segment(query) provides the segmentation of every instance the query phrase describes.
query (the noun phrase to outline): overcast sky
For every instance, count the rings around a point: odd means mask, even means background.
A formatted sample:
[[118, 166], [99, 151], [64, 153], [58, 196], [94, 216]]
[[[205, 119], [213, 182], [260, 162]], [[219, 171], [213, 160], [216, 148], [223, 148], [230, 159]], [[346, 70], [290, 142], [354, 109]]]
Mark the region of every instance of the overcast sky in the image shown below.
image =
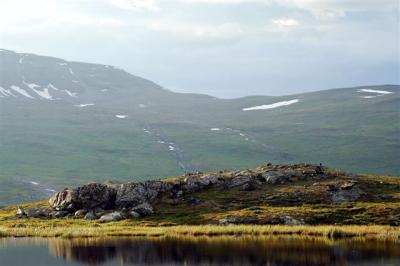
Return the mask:
[[205, 93], [221, 97], [235, 97], [252, 94], [277, 95], [338, 87], [371, 84], [399, 84], [400, 39], [399, 0], [154, 0], [0, 0], [0, 48], [54, 56], [70, 60], [109, 64], [123, 68], [133, 74], [147, 78], [175, 91]]

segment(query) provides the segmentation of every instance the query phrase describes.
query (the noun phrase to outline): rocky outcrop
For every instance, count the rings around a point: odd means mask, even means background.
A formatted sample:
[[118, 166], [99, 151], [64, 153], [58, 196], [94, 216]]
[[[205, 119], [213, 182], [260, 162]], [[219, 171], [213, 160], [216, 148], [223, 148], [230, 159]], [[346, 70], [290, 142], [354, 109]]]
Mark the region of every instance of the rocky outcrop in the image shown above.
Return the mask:
[[116, 191], [115, 189], [103, 184], [94, 183], [78, 187], [73, 189], [67, 188], [60, 192], [54, 194], [49, 200], [50, 205], [56, 210], [75, 211], [81, 209], [89, 209], [100, 208], [107, 209], [113, 207], [115, 202]]
[[[99, 219], [103, 222], [115, 221], [126, 218], [136, 218], [151, 215], [155, 212], [153, 205], [162, 198], [168, 198], [172, 200], [176, 200], [188, 194], [201, 191], [213, 187], [222, 190], [239, 188], [244, 191], [254, 191], [263, 183], [271, 185], [302, 181], [307, 179], [316, 180], [326, 179], [330, 177], [323, 167], [309, 164], [279, 165], [269, 164], [252, 170], [236, 171], [223, 171], [212, 173], [193, 173], [165, 181], [161, 180], [140, 182], [133, 182], [122, 184], [108, 183], [102, 184], [94, 183], [75, 188], [67, 188], [54, 194], [49, 200], [50, 208], [33, 209], [27, 210], [25, 215], [20, 212], [18, 216], [49, 218], [71, 217], [90, 220]], [[339, 191], [332, 194], [332, 199], [335, 203], [357, 198], [357, 189], [351, 184], [343, 184]], [[252, 223], [249, 219], [232, 219], [220, 222], [221, 224], [232, 223]], [[187, 201], [194, 206], [202, 203], [199, 199], [191, 197]], [[292, 224], [298, 224], [292, 219], [284, 219], [283, 223]]]

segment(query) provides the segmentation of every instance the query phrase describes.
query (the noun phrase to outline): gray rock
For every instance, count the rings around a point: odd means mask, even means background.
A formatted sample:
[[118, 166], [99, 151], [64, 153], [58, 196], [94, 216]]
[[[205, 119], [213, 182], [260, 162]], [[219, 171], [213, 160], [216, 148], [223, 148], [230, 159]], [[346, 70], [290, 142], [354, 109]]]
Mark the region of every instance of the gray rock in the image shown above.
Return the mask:
[[74, 217], [79, 218], [84, 218], [85, 216], [88, 212], [88, 210], [82, 209], [79, 210], [74, 213]]
[[132, 218], [140, 218], [140, 214], [134, 211], [130, 211], [129, 213], [129, 217]]
[[21, 218], [26, 216], [25, 210], [23, 208], [19, 207], [18, 208], [16, 213], [16, 217]]
[[288, 215], [284, 216], [280, 217], [280, 218], [286, 226], [287, 225], [304, 225], [305, 223], [303, 219], [296, 219], [291, 216]]
[[29, 217], [34, 218], [49, 218], [52, 211], [51, 209], [43, 208], [31, 208], [26, 211], [26, 215]]
[[147, 181], [149, 182], [137, 183], [129, 183], [121, 185], [117, 191], [116, 200], [115, 204], [119, 209], [128, 208], [138, 205], [145, 202], [154, 202], [162, 193], [166, 192], [167, 188], [172, 188], [172, 184], [167, 184], [163, 182], [157, 181]]
[[340, 189], [331, 192], [331, 199], [334, 204], [341, 204], [345, 202], [353, 202], [358, 200], [361, 196], [365, 194], [358, 186], [352, 184], [351, 188], [346, 187], [345, 189]]
[[99, 207], [106, 209], [112, 207], [114, 203], [116, 191], [114, 189], [103, 184], [92, 183], [92, 184], [85, 185], [74, 189], [67, 188], [60, 192], [56, 193], [50, 198], [49, 202], [52, 207], [57, 210], [75, 211], [81, 209], [93, 209]]
[[54, 211], [50, 212], [49, 216], [52, 218], [62, 218], [67, 217], [70, 213], [67, 211]]
[[97, 217], [93, 211], [89, 211], [84, 217], [85, 220], [93, 220], [97, 219]]
[[119, 221], [123, 219], [123, 217], [121, 213], [119, 212], [111, 212], [113, 213], [109, 213], [104, 215], [100, 217], [99, 221], [102, 222], [110, 222]]
[[141, 216], [146, 216], [150, 215], [154, 213], [153, 207], [148, 203], [142, 203], [132, 208], [131, 211], [133, 211], [137, 213]]

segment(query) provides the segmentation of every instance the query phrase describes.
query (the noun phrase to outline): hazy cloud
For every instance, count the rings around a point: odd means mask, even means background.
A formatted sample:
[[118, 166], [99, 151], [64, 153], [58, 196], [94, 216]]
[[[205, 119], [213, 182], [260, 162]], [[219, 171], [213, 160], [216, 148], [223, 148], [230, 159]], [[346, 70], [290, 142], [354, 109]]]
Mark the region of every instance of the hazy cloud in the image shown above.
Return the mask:
[[397, 0], [351, 0], [347, 1], [329, 0], [91, 0], [1, 0], [0, 5], [0, 47], [25, 52], [30, 52], [61, 57], [72, 60], [87, 61], [117, 65], [135, 74], [149, 78], [167, 87], [186, 92], [200, 92], [229, 97], [250, 94], [277, 94], [344, 86], [377, 83], [399, 83], [399, 12]]

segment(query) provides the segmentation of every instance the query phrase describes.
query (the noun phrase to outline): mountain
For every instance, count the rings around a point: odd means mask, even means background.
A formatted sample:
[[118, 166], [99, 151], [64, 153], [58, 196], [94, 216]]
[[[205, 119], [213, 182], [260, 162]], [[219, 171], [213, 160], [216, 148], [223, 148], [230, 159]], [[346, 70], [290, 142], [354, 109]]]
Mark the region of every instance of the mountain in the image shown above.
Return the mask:
[[220, 99], [206, 95], [174, 93], [150, 81], [130, 74], [113, 66], [73, 62], [55, 58], [0, 50], [0, 205], [42, 198], [66, 185], [75, 185], [94, 181], [117, 180], [141, 180], [163, 176], [179, 175], [185, 172], [254, 167], [266, 162], [281, 163], [304, 162], [321, 163], [358, 173], [400, 175], [400, 85], [386, 85], [336, 89], [278, 97], [262, 96], [253, 96], [237, 99]]

